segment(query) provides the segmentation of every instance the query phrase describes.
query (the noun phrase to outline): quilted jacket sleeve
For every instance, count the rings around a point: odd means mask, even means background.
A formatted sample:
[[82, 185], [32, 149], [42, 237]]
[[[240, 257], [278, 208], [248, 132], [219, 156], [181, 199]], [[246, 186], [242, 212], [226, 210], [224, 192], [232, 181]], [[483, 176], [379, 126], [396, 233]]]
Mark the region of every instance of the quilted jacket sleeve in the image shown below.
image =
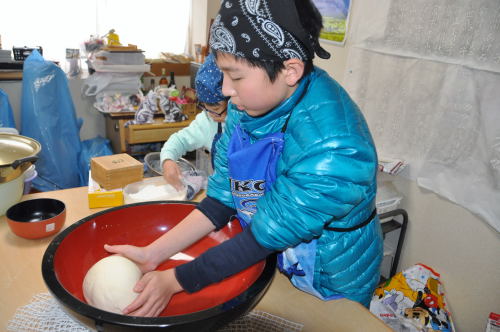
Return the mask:
[[312, 86], [305, 97], [296, 108], [290, 121], [285, 140], [285, 146], [282, 157], [278, 165], [278, 176], [272, 189], [257, 202], [257, 210], [251, 225], [253, 233], [260, 244], [269, 249], [282, 250], [321, 235], [326, 224], [332, 222], [331, 226], [358, 224], [360, 210], [367, 211], [374, 200], [376, 184], [375, 178], [377, 163], [376, 151], [363, 116], [344, 90], [333, 80], [325, 84]]

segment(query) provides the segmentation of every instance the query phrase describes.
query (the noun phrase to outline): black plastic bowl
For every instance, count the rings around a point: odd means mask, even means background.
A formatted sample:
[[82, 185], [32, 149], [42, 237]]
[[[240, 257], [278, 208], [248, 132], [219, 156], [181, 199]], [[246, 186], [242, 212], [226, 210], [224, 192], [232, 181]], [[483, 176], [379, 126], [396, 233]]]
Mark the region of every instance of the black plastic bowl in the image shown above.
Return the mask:
[[66, 208], [64, 203], [60, 200], [49, 198], [39, 198], [19, 202], [8, 209], [6, 213], [7, 222], [13, 233], [21, 237], [29, 239], [37, 239], [46, 237], [54, 234], [60, 231], [65, 223], [66, 215]]
[[[164, 201], [131, 204], [103, 211], [83, 219], [70, 226], [53, 239], [46, 250], [42, 263], [42, 274], [47, 287], [57, 300], [76, 313], [94, 320], [99, 331], [104, 329], [121, 331], [134, 330], [193, 331], [211, 331], [217, 329], [251, 310], [260, 300], [269, 286], [275, 273], [276, 257], [272, 256], [265, 261], [260, 262], [233, 276], [193, 294], [182, 292], [173, 296], [168, 306], [159, 316], [154, 318], [126, 316], [101, 310], [87, 304], [83, 298], [82, 283], [88, 269], [99, 260], [109, 255], [103, 248], [103, 244], [129, 244], [144, 246], [172, 228], [194, 209], [196, 204], [191, 202]], [[196, 257], [206, 250], [232, 237], [241, 232], [241, 227], [236, 219], [221, 230], [210, 234], [183, 251], [185, 255]], [[158, 270], [164, 270], [186, 262], [177, 260], [168, 260], [158, 267]]]

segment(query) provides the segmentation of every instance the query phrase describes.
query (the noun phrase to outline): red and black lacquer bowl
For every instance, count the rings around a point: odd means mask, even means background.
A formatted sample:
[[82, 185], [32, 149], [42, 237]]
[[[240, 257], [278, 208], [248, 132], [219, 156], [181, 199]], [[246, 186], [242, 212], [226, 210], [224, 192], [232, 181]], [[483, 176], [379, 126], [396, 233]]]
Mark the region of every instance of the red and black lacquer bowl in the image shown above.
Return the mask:
[[[103, 248], [103, 244], [129, 244], [144, 246], [151, 242], [176, 225], [196, 207], [194, 202], [162, 201], [132, 204], [106, 210], [87, 217], [71, 225], [54, 238], [47, 248], [42, 261], [42, 272], [44, 280], [49, 290], [59, 302], [76, 313], [94, 320], [99, 331], [117, 328], [121, 331], [134, 330], [193, 331], [213, 331], [251, 310], [260, 300], [269, 286], [275, 273], [276, 257], [272, 256], [221, 282], [209, 286], [193, 294], [182, 292], [173, 296], [169, 304], [159, 317], [152, 318], [121, 315], [101, 310], [87, 304], [83, 298], [82, 283], [88, 269], [99, 260], [109, 255]], [[183, 251], [181, 257], [196, 257], [208, 249], [236, 235], [243, 230], [236, 219], [221, 230], [210, 234]], [[158, 267], [158, 270], [164, 270], [186, 262], [185, 260], [168, 260]]]

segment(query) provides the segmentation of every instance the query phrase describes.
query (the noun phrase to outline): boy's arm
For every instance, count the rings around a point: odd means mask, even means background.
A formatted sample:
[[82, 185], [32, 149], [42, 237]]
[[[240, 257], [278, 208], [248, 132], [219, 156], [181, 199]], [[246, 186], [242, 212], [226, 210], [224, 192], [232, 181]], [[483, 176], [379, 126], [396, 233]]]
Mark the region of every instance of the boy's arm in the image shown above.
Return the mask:
[[215, 226], [203, 213], [196, 209], [195, 209], [178, 224], [153, 242], [148, 245], [148, 254], [154, 258], [154, 262], [158, 265], [165, 260], [194, 243], [214, 230], [215, 230]]
[[[244, 231], [233, 238], [219, 245], [208, 250], [196, 259], [190, 262], [177, 267], [175, 271], [177, 280], [187, 292], [194, 292], [210, 284], [221, 280], [246, 268], [265, 258], [274, 251], [265, 248], [257, 242], [250, 228], [246, 227]], [[217, 229], [222, 228], [236, 213], [229, 185], [226, 153], [228, 144], [235, 125], [241, 114], [233, 109], [229, 103], [224, 133], [217, 145], [217, 153], [215, 157], [215, 174], [210, 177], [207, 197], [196, 207], [210, 219]]]
[[209, 120], [208, 116], [204, 113], [199, 113], [189, 126], [173, 134], [169, 138], [164, 144], [161, 150], [160, 159], [161, 165], [166, 159], [177, 160], [187, 152], [195, 150], [202, 147], [210, 148], [212, 141], [217, 129], [217, 124], [214, 122]]
[[213, 283], [219, 282], [225, 278], [237, 273], [254, 264], [264, 259], [275, 251], [262, 247], [256, 240], [252, 232], [250, 227], [246, 227], [243, 232], [215, 247], [211, 248], [194, 260], [185, 264], [176, 267], [175, 270], [176, 279], [186, 292], [190, 293], [198, 291], [207, 286]]
[[149, 245], [143, 248], [126, 245], [105, 246], [106, 250], [113, 253], [120, 254], [136, 262], [145, 274], [141, 278], [134, 287], [134, 291], [139, 293], [136, 299], [123, 310], [124, 314], [149, 317], [158, 316], [170, 299], [172, 295], [182, 290], [182, 287], [175, 276], [175, 271], [171, 269], [163, 271], [154, 271], [155, 268], [163, 261], [192, 244], [215, 229], [215, 227], [209, 219], [203, 215], [200, 211], [195, 209], [178, 224]]
[[[376, 165], [376, 154], [372, 144], [360, 137], [352, 135], [335, 137], [316, 145], [308, 145], [308, 150], [304, 151], [302, 160], [290, 166], [285, 174], [277, 178], [272, 189], [257, 201], [257, 211], [252, 220], [252, 228], [258, 241], [264, 246], [278, 250], [282, 250], [321, 235], [326, 224], [343, 220], [349, 213], [354, 217], [359, 217], [359, 212], [363, 211], [368, 218], [374, 207]], [[344, 227], [337, 224], [332, 224], [333, 227]], [[365, 220], [360, 218], [359, 223]], [[332, 150], [331, 146], [337, 147]]]

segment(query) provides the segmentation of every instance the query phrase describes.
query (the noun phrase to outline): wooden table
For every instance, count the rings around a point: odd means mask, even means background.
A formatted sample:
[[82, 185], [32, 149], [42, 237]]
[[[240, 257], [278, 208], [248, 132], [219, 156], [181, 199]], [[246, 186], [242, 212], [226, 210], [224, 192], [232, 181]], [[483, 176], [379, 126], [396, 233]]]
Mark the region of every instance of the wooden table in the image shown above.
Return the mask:
[[[303, 332], [344, 331], [348, 332], [383, 331], [393, 331], [360, 304], [345, 299], [325, 302], [298, 290], [291, 285], [287, 278], [277, 273], [268, 291], [256, 308], [294, 322], [304, 324]], [[35, 294], [48, 292], [41, 274], [41, 261], [46, 248], [55, 235], [44, 239], [30, 240], [18, 237], [11, 232], [7, 224], [4, 216], [0, 216], [0, 256], [2, 268], [0, 275], [0, 330], [5, 330], [9, 320], [13, 318], [17, 308], [27, 304]], [[79, 187], [70, 189], [32, 194], [23, 196], [23, 200], [46, 197], [59, 199], [65, 202], [67, 209], [66, 227], [83, 218], [104, 209], [88, 209], [87, 187]], [[194, 201], [199, 201], [205, 194], [201, 193], [195, 197]], [[83, 323], [90, 325], [90, 322], [83, 320]]]

